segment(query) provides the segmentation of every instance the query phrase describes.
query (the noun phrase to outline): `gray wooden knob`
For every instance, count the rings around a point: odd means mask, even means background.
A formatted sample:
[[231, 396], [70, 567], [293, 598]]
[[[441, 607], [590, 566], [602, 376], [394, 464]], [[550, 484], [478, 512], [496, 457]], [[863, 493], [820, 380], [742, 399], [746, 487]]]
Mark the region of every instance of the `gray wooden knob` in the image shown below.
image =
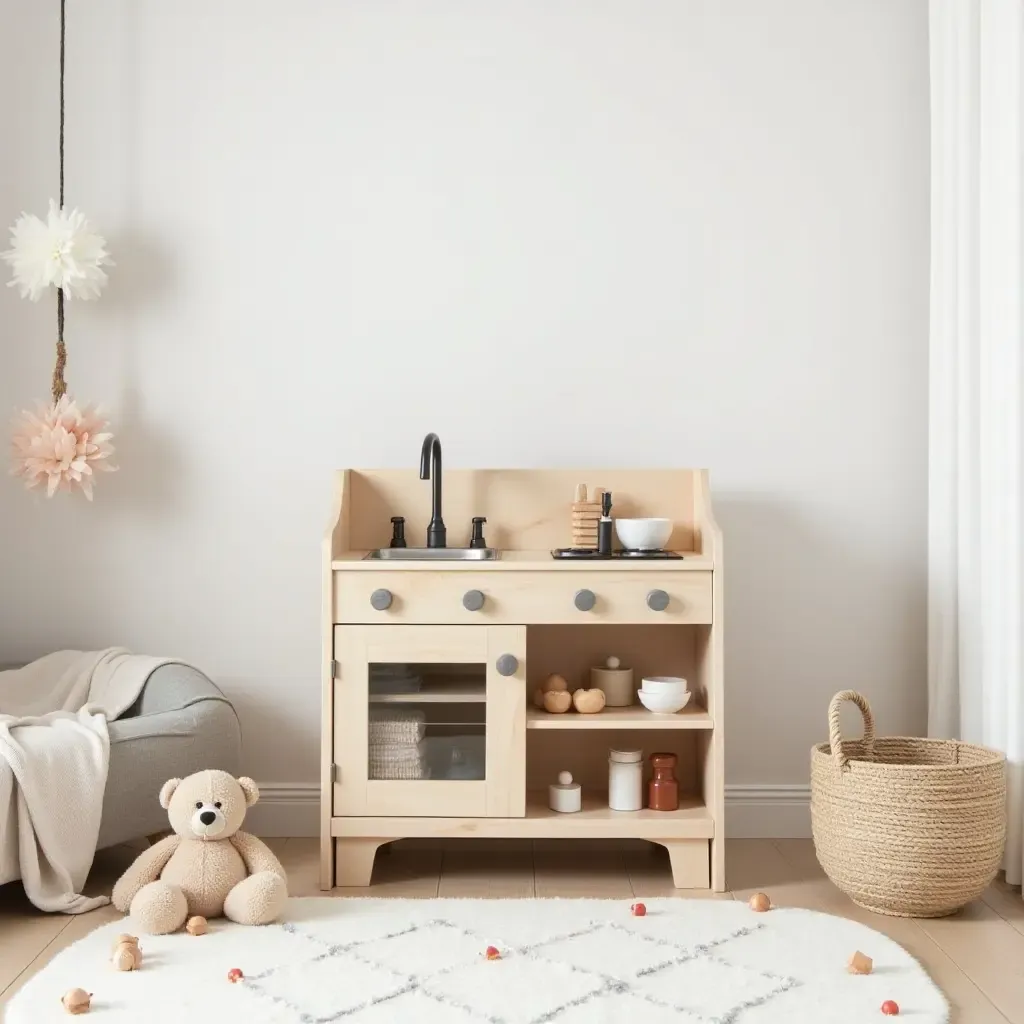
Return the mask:
[[648, 592], [646, 600], [647, 605], [651, 610], [658, 611], [664, 611], [668, 607], [669, 601], [669, 595], [663, 590], [658, 589]]
[[384, 611], [391, 607], [393, 600], [393, 595], [388, 589], [379, 589], [372, 592], [370, 599], [371, 607], [378, 611]]
[[473, 612], [481, 610], [485, 602], [485, 595], [479, 590], [468, 590], [463, 597], [462, 602], [465, 609]]
[[514, 655], [505, 653], [499, 656], [496, 662], [496, 668], [499, 674], [503, 676], [510, 676], [515, 674], [518, 669], [519, 664], [518, 660]]
[[574, 604], [577, 609], [584, 612], [592, 610], [594, 608], [596, 600], [594, 593], [588, 589], [582, 589], [577, 591], [574, 597]]

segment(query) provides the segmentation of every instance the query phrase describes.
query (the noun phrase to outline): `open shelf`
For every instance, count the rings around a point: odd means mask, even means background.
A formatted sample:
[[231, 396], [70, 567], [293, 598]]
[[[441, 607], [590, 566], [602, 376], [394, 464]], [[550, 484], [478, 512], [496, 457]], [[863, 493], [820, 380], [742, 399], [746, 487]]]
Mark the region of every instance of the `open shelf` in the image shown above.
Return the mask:
[[535, 837], [574, 838], [592, 834], [599, 837], [644, 839], [649, 838], [712, 838], [714, 834], [714, 819], [698, 796], [681, 795], [679, 809], [671, 812], [656, 811], [645, 808], [639, 811], [617, 811], [609, 809], [606, 794], [584, 795], [581, 812], [562, 813], [551, 810], [548, 805], [546, 792], [531, 792], [527, 794], [526, 830]]
[[705, 709], [699, 706], [690, 706], [673, 715], [654, 715], [641, 706], [606, 708], [598, 714], [583, 714], [573, 711], [558, 714], [554, 714], [535, 708], [528, 708], [526, 724], [528, 729], [587, 729], [644, 730], [713, 729], [713, 720]]

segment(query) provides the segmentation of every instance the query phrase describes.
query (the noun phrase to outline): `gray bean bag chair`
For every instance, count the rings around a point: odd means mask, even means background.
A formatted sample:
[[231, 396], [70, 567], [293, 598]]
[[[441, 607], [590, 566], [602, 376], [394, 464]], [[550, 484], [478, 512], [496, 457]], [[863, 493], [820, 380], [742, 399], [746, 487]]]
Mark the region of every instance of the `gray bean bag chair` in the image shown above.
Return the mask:
[[134, 706], [109, 725], [111, 748], [98, 849], [168, 830], [167, 812], [159, 806], [158, 794], [164, 781], [206, 769], [220, 769], [238, 776], [241, 763], [241, 733], [234, 707], [212, 681], [191, 666], [169, 663], [153, 670]]

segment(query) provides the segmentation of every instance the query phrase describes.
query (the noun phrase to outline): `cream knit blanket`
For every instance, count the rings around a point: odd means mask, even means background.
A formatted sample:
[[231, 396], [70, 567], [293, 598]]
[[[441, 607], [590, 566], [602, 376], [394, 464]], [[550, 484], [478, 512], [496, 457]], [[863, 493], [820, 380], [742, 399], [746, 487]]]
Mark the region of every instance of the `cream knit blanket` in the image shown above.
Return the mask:
[[124, 650], [114, 648], [93, 652], [63, 651], [46, 656], [20, 669], [0, 672], [0, 884], [20, 877], [28, 897], [41, 910], [78, 914], [110, 902], [107, 897], [86, 898], [80, 894], [91, 867], [99, 831], [109, 759], [108, 721], [117, 718], [134, 703], [153, 670], [171, 659], [136, 656]]

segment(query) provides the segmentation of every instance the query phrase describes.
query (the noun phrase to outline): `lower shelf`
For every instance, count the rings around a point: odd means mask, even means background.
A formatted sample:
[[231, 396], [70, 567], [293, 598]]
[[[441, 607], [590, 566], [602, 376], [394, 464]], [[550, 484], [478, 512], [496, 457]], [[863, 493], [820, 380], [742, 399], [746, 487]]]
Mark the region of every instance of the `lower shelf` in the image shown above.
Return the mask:
[[335, 817], [331, 819], [331, 835], [336, 837], [420, 838], [424, 837], [559, 838], [712, 839], [715, 834], [715, 822], [711, 813], [699, 798], [690, 796], [681, 799], [679, 809], [670, 813], [646, 809], [634, 812], [609, 810], [604, 794], [584, 800], [581, 812], [562, 814], [548, 808], [546, 793], [530, 793], [527, 798], [526, 815], [521, 818]]

